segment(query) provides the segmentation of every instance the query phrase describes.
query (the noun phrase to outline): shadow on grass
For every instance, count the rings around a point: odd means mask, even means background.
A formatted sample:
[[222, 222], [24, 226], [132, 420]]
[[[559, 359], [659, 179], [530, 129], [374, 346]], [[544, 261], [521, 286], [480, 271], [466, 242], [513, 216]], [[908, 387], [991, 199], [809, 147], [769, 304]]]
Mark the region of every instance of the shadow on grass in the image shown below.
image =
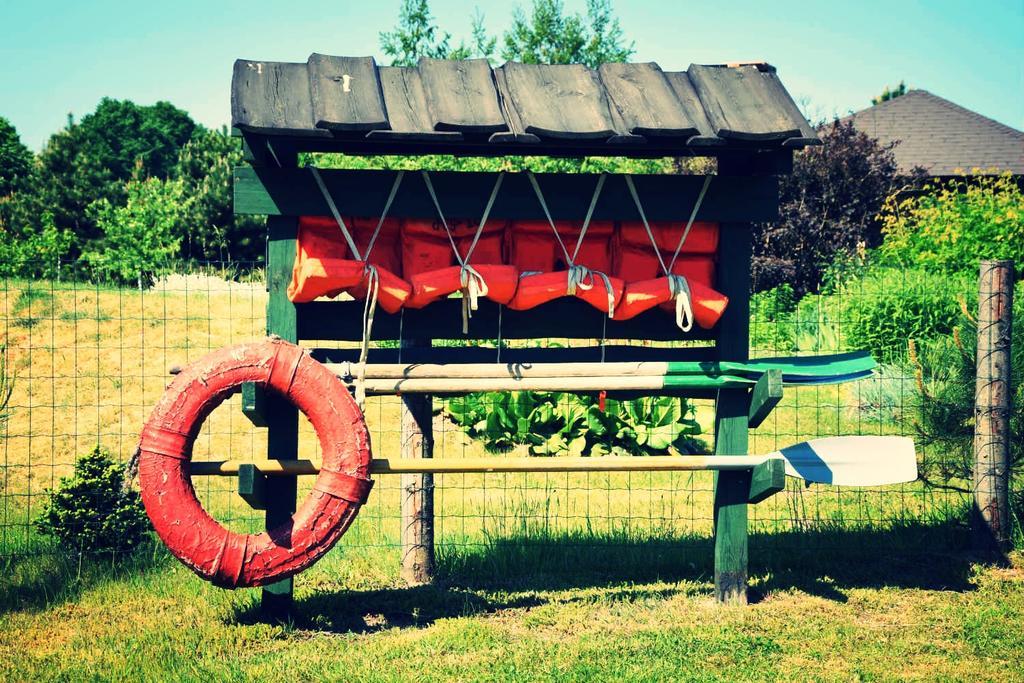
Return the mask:
[[[485, 597], [469, 590], [436, 584], [404, 588], [357, 591], [335, 591], [316, 594], [298, 599], [291, 617], [291, 626], [297, 629], [342, 633], [369, 633], [392, 628], [417, 628], [427, 626], [440, 619], [493, 613], [504, 610], [537, 606], [545, 601], [532, 596]], [[241, 624], [252, 624], [265, 621], [257, 603], [237, 610], [231, 622]]]
[[131, 556], [87, 556], [80, 558], [75, 552], [63, 556], [57, 548], [0, 560], [0, 571], [3, 577], [0, 581], [0, 614], [17, 611], [38, 611], [78, 598], [84, 591], [103, 583], [141, 575], [166, 566], [170, 555], [160, 546], [153, 545], [141, 548]]
[[[960, 522], [953, 520], [935, 523], [912, 522], [881, 529], [849, 529], [821, 527], [804, 530], [751, 534], [749, 544], [749, 573], [756, 588], [750, 592], [752, 600], [778, 590], [796, 589], [830, 599], [845, 600], [845, 589], [890, 587], [961, 591], [973, 589], [969, 579], [976, 558], [967, 553], [967, 530]], [[707, 536], [667, 536], [634, 539], [626, 535], [568, 534], [549, 538], [501, 537], [477, 547], [453, 547], [439, 557], [439, 577], [452, 585], [481, 590], [555, 590], [659, 581], [697, 581], [696, 592], [711, 592], [714, 567], [714, 540]]]
[[[707, 536], [637, 537], [621, 534], [598, 535], [581, 533], [542, 537], [502, 536], [477, 544], [440, 546], [437, 583], [430, 586], [360, 591], [343, 590], [316, 594], [296, 600], [291, 624], [298, 629], [348, 633], [368, 633], [384, 629], [424, 627], [444, 618], [491, 614], [510, 609], [536, 607], [551, 601], [543, 592], [598, 587], [600, 595], [557, 596], [559, 602], [579, 600], [626, 601], [667, 598], [679, 593], [711, 595], [713, 588], [713, 540]], [[964, 551], [968, 534], [959, 522], [910, 523], [885, 529], [844, 530], [840, 528], [753, 534], [750, 539], [751, 600], [755, 602], [773, 592], [793, 589], [834, 601], [845, 601], [848, 589], [889, 587], [955, 591], [973, 590], [970, 579], [974, 557]], [[234, 623], [254, 623], [263, 619], [256, 604], [236, 612]], [[653, 586], [656, 581], [690, 585]]]

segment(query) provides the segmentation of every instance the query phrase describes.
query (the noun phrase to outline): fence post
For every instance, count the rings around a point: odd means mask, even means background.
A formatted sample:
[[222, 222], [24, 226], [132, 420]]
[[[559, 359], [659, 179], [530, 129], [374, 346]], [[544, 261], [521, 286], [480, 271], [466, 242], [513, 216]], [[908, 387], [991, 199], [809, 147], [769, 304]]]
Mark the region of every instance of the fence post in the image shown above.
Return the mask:
[[[401, 474], [401, 547], [401, 577], [410, 585], [432, 583], [435, 573], [433, 494], [433, 474]], [[401, 454], [403, 458], [431, 458], [433, 454], [432, 409], [432, 396], [423, 394], [402, 395], [401, 426]], [[431, 345], [429, 340], [402, 340], [402, 348]]]
[[974, 548], [984, 553], [1004, 556], [1010, 544], [1009, 485], [1009, 436], [1012, 321], [1014, 270], [1012, 260], [993, 260], [980, 263], [978, 329], [973, 480], [974, 504], [972, 519]]

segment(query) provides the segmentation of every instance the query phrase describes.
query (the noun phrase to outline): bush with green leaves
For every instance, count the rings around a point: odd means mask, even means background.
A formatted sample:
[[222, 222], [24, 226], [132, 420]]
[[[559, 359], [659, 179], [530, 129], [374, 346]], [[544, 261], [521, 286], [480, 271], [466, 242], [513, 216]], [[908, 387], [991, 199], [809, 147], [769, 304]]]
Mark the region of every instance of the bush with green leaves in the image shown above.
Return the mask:
[[603, 411], [596, 399], [575, 394], [521, 391], [517, 392], [492, 392], [469, 394], [451, 399], [446, 406], [449, 417], [471, 437], [482, 441], [486, 451], [506, 452], [518, 446], [526, 446], [530, 454], [539, 456], [642, 455], [663, 455], [671, 452], [686, 453], [705, 452], [706, 445], [695, 437], [702, 432], [694, 416], [694, 409], [686, 400], [672, 397], [651, 397], [628, 401], [608, 400]]
[[1019, 265], [1024, 263], [1024, 193], [1015, 178], [1008, 173], [995, 177], [974, 173], [954, 180], [927, 185], [922, 192], [905, 197], [895, 195], [888, 200], [881, 215], [885, 239], [880, 251], [895, 263], [910, 264], [944, 274], [953, 273], [969, 273], [976, 278], [979, 261], [985, 259], [1013, 259]]
[[836, 295], [841, 313], [837, 323], [845, 348], [870, 350], [881, 361], [898, 360], [906, 356], [908, 340], [923, 341], [950, 334], [960, 319], [960, 301], [975, 285], [969, 277], [929, 272], [921, 269], [908, 269], [876, 267], [866, 271], [863, 276], [843, 286]]
[[[933, 457], [925, 458], [920, 465], [921, 478], [927, 483], [966, 492], [972, 476], [977, 345], [977, 321], [966, 305], [961, 309], [952, 333], [936, 337], [912, 346], [913, 352], [910, 357], [915, 373], [919, 396], [905, 417], [905, 426], [913, 432], [918, 446], [929, 450]], [[1024, 338], [1019, 321], [1024, 321], [1024, 282], [1017, 282], [1014, 298], [1014, 327], [1011, 345], [1011, 403], [1009, 444], [1011, 466], [1017, 471], [1024, 463]], [[1019, 477], [1013, 477], [1020, 492]]]
[[62, 478], [56, 490], [52, 491], [40, 517], [36, 521], [36, 528], [42, 534], [54, 537], [65, 547], [81, 553], [127, 553], [139, 546], [146, 537], [150, 525], [138, 493], [126, 485], [124, 465], [115, 462], [106, 450], [98, 446], [77, 461], [72, 476]]
[[123, 206], [114, 205], [108, 199], [101, 199], [89, 206], [90, 210], [104, 238], [90, 247], [82, 254], [82, 260], [95, 276], [125, 284], [146, 283], [155, 276], [169, 271], [178, 252], [192, 204], [182, 181], [153, 179], [129, 182], [126, 186], [127, 200]]

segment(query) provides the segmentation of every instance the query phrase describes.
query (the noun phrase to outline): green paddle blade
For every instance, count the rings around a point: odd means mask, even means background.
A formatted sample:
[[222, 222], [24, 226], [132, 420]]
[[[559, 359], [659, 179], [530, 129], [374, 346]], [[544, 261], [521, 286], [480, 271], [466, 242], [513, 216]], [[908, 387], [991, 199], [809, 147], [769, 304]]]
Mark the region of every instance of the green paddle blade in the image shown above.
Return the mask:
[[[855, 380], [870, 376], [877, 364], [868, 352], [861, 351], [841, 354], [801, 357], [755, 359], [745, 362], [671, 362], [667, 364], [666, 386], [670, 386], [670, 378], [700, 375], [710, 378], [726, 377], [740, 380], [755, 381], [769, 369], [780, 369], [785, 384], [829, 384]], [[733, 384], [718, 384], [710, 382], [700, 386], [733, 386]], [[694, 384], [684, 383], [677, 386], [695, 386]]]
[[842, 436], [816, 439], [791, 446], [770, 455], [780, 455], [786, 460], [786, 475], [812, 482], [848, 486], [880, 486], [914, 481], [917, 477], [916, 455], [912, 439], [898, 436]]

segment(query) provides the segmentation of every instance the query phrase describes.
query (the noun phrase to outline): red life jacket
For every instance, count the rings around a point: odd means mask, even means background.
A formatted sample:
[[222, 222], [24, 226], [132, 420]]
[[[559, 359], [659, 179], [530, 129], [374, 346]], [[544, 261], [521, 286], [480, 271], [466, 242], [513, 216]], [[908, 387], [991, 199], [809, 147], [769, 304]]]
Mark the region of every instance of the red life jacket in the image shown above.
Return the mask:
[[[685, 228], [685, 223], [650, 223], [651, 233], [661, 254], [661, 262], [642, 222], [625, 222], [620, 225], [615, 273], [627, 281], [622, 301], [616, 309], [614, 319], [627, 320], [656, 306], [673, 313], [677, 312], [676, 296], [669, 278], [664, 276], [661, 263], [670, 263]], [[673, 274], [685, 277], [690, 290], [690, 303], [695, 323], [705, 329], [713, 328], [724, 311], [729, 299], [713, 289], [715, 278], [715, 264], [714, 255], [717, 249], [719, 232], [717, 223], [694, 222], [671, 270]]]
[[[516, 221], [505, 234], [509, 261], [519, 269], [520, 277], [515, 297], [508, 304], [512, 310], [526, 310], [563, 296], [577, 296], [605, 313], [617, 305], [622, 296], [625, 282], [611, 274], [612, 266], [611, 256], [615, 225], [612, 221], [591, 221], [576, 254], [575, 265], [589, 269], [590, 275], [584, 274], [582, 283], [572, 283], [570, 266], [548, 221]], [[555, 221], [555, 228], [569, 252], [575, 249], [581, 230], [581, 225], [565, 221]]]
[[[396, 313], [411, 294], [411, 286], [396, 273], [401, 273], [401, 261], [399, 256], [400, 220], [390, 218], [385, 220], [369, 257], [365, 262], [354, 259], [334, 217], [304, 216], [299, 219], [296, 260], [287, 293], [288, 299], [296, 303], [308, 302], [322, 296], [333, 297], [344, 292], [357, 299], [366, 298], [370, 264], [376, 269], [379, 282], [378, 291], [378, 302], [386, 312]], [[378, 220], [370, 218], [345, 218], [358, 249], [365, 250]]]
[[[421, 308], [466, 287], [462, 268], [452, 250], [452, 245], [442, 223], [423, 220], [406, 220], [402, 230], [402, 252], [403, 272], [412, 287], [412, 294], [405, 304], [408, 308]], [[485, 225], [467, 261], [480, 276], [486, 286], [485, 297], [498, 303], [507, 304], [514, 294], [518, 278], [518, 270], [513, 266], [503, 265], [502, 245], [506, 222], [494, 220]], [[451, 220], [448, 225], [460, 254], [469, 253], [478, 226], [467, 220]]]

